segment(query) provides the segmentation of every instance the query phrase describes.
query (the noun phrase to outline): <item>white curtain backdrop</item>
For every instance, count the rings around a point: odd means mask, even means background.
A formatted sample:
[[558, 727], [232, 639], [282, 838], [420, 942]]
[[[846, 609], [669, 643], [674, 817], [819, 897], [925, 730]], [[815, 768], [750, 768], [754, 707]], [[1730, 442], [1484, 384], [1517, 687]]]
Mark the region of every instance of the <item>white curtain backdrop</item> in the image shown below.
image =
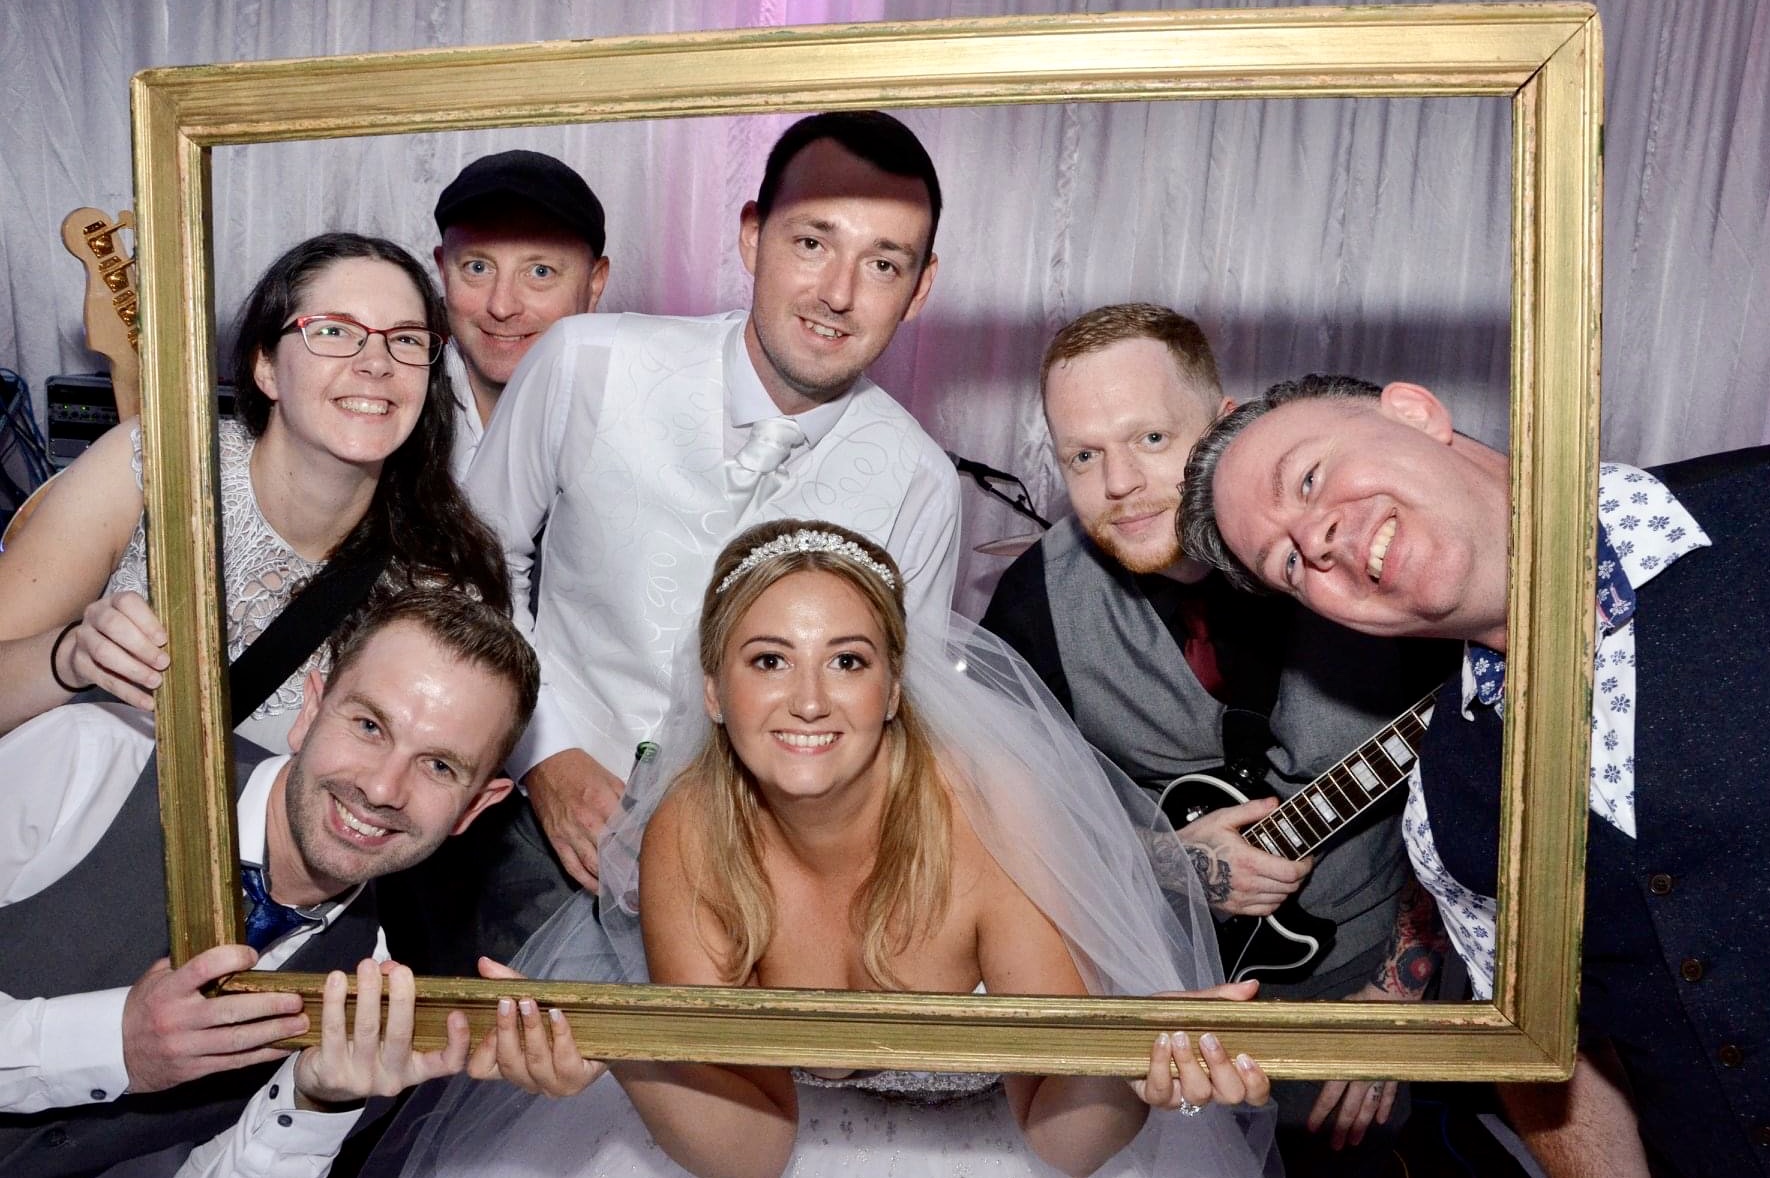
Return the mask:
[[[1138, 298], [1168, 303], [1197, 317], [1216, 345], [1230, 394], [1246, 398], [1275, 380], [1315, 370], [1417, 380], [1448, 395], [1468, 432], [1503, 442], [1508, 366], [1509, 106], [1499, 98], [1059, 105], [901, 112], [935, 156], [949, 201], [936, 246], [943, 262], [931, 303], [873, 370], [947, 448], [1023, 476], [1048, 516], [1065, 510], [1036, 401], [1037, 358], [1054, 328], [1097, 304]], [[1149, 7], [1142, 3], [987, 0], [388, 0], [10, 0], [0, 11], [0, 361], [31, 381], [41, 422], [45, 378], [102, 366], [82, 345], [82, 272], [58, 240], [61, 217], [82, 204], [113, 211], [132, 205], [127, 79], [146, 66], [718, 28]], [[1599, 0], [1606, 42], [1605, 453], [1643, 464], [1770, 440], [1770, 126], [1770, 7], [1753, 0]], [[368, 138], [216, 150], [213, 161], [216, 288], [224, 347], [233, 314], [255, 275], [289, 243], [340, 227], [388, 236], [429, 257], [434, 196], [468, 159], [519, 145], [558, 154], [585, 174], [607, 207], [613, 272], [603, 309], [695, 314], [748, 304], [748, 281], [733, 249], [738, 209], [755, 191], [767, 147], [791, 115]], [[1005, 506], [966, 491], [966, 547], [1027, 529]], [[968, 551], [958, 606], [975, 616], [1006, 561]]]

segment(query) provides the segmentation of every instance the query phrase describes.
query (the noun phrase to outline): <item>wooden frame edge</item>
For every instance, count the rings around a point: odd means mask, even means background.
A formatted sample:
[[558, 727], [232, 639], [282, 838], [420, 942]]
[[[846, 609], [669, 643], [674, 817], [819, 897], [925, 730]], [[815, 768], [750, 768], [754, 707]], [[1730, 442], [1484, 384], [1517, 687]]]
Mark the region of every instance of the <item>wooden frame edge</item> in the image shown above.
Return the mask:
[[[1502, 828], [1501, 969], [1495, 1002], [1436, 1007], [1354, 1002], [1227, 1004], [1184, 1001], [873, 995], [526, 984], [520, 991], [565, 1008], [586, 1045], [613, 1056], [691, 1051], [711, 1061], [1140, 1074], [1155, 1029], [1219, 1029], [1232, 1050], [1254, 1053], [1275, 1076], [1556, 1079], [1571, 1071], [1583, 842], [1590, 669], [1597, 401], [1601, 41], [1591, 5], [1517, 5], [1220, 11], [971, 20], [715, 33], [148, 70], [132, 82], [143, 317], [143, 420], [152, 592], [166, 622], [173, 668], [158, 699], [173, 960], [239, 935], [221, 617], [212, 594], [216, 544], [208, 151], [215, 145], [298, 138], [837, 106], [905, 106], [1141, 98], [1476, 95], [1511, 94], [1514, 108], [1513, 451], [1513, 653]], [[459, 1003], [483, 1028], [493, 987], [471, 980], [421, 980], [420, 1031], [439, 1043], [443, 1012]], [[228, 988], [296, 990], [319, 1024], [317, 975], [236, 976]], [[337, 117], [353, 86], [373, 88], [391, 114]], [[610, 66], [625, 54], [644, 59], [647, 85]], [[327, 79], [321, 99], [302, 83], [315, 71]], [[1128, 53], [1126, 37], [1147, 40], [1148, 52]], [[527, 97], [505, 94], [514, 71]]]

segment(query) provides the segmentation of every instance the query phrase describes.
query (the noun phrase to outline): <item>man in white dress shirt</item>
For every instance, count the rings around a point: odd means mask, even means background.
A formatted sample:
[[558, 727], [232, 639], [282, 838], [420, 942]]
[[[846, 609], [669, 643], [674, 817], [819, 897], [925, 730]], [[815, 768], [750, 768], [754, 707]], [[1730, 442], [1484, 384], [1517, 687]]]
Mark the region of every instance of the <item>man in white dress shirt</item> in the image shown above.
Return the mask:
[[[206, 997], [204, 986], [243, 969], [345, 970], [377, 949], [373, 905], [357, 903], [368, 881], [421, 860], [512, 788], [496, 771], [529, 716], [540, 676], [534, 654], [507, 618], [476, 600], [441, 591], [418, 591], [371, 606], [337, 636], [330, 682], [312, 672], [286, 756], [241, 744], [238, 819], [248, 944], [216, 946], [172, 970], [167, 961], [162, 842], [151, 721], [120, 704], [78, 704], [52, 710], [14, 731], [0, 747], [6, 774], [0, 793], [0, 1005], [0, 1173], [75, 1174], [153, 1155], [140, 1172], [171, 1172], [192, 1144], [235, 1125], [199, 1152], [207, 1167], [226, 1173], [247, 1150], [330, 1155], [355, 1119], [317, 1105], [338, 1098], [337, 1075], [312, 1054], [288, 1060], [262, 1089], [263, 1066], [287, 1054], [271, 1044], [308, 1029], [299, 995], [269, 993]], [[437, 1073], [443, 1059], [412, 1056], [407, 1084]], [[451, 1068], [465, 1056], [464, 1026]]]
[[537, 530], [546, 523], [533, 636], [543, 664], [542, 700], [513, 761], [557, 859], [580, 885], [595, 886], [597, 837], [616, 806], [637, 749], [663, 719], [674, 652], [693, 624], [714, 558], [728, 539], [758, 520], [796, 516], [831, 519], [869, 535], [890, 550], [905, 572], [911, 613], [943, 619], [950, 606], [958, 553], [958, 486], [949, 459], [902, 408], [863, 374], [928, 297], [938, 265], [932, 248], [941, 198], [932, 162], [909, 128], [878, 111], [813, 115], [791, 126], [772, 149], [759, 193], [740, 215], [739, 251], [755, 282], [751, 310], [716, 317], [582, 316], [563, 320], [532, 350], [513, 379], [465, 483], [470, 499], [503, 540], [518, 602], [527, 600]]
[[464, 476], [501, 393], [521, 359], [546, 330], [563, 317], [594, 311], [608, 280], [604, 210], [596, 195], [575, 170], [552, 156], [525, 150], [512, 150], [475, 159], [441, 192], [434, 213], [441, 240], [434, 253], [448, 315], [450, 338], [443, 360], [457, 399], [456, 446], [451, 468], [458, 482]]

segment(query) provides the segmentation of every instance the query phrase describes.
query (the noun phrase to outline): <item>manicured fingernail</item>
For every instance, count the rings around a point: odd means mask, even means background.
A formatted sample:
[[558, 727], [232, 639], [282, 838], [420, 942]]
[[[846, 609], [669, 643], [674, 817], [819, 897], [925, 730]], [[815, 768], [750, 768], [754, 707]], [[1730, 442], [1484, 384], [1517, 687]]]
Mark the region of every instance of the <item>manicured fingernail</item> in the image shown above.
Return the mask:
[[512, 1014], [514, 1009], [513, 1001], [508, 998], [501, 998], [498, 1003], [498, 1013], [502, 1016], [508, 1016]]
[[531, 1018], [536, 1016], [538, 1009], [537, 1004], [531, 999], [526, 998], [520, 1001], [520, 1008], [522, 1013], [525, 1018]]
[[1158, 1048], [1164, 1049], [1168, 1047], [1170, 1040], [1169, 1033], [1163, 1032], [1158, 1034], [1156, 1042]]
[[1177, 1049], [1183, 1052], [1190, 1050], [1190, 1042], [1189, 1038], [1185, 1032], [1176, 1032], [1173, 1037], [1173, 1041]]
[[1237, 1055], [1234, 1062], [1239, 1069], [1249, 1072], [1253, 1071], [1254, 1067], [1254, 1063], [1250, 1056], [1245, 1053]]
[[1220, 1043], [1216, 1036], [1212, 1033], [1207, 1032], [1201, 1036], [1200, 1043], [1205, 1050], [1213, 1053], [1221, 1050]]
[[549, 1017], [552, 1022], [559, 1024], [565, 1022], [565, 1017], [562, 1011], [556, 1007], [549, 1010]]

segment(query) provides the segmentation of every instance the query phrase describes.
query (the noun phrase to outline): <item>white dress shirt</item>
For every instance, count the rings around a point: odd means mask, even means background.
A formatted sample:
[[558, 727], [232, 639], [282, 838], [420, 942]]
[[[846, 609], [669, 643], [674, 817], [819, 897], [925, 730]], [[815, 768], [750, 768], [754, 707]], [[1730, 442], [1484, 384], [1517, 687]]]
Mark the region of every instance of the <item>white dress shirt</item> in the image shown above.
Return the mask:
[[469, 499], [500, 537], [512, 576], [514, 601], [528, 603], [536, 535], [545, 523], [542, 580], [534, 617], [519, 616], [542, 658], [542, 693], [533, 722], [508, 764], [517, 775], [567, 747], [583, 748], [618, 777], [629, 773], [637, 743], [654, 735], [668, 705], [671, 662], [681, 640], [690, 639], [713, 561], [726, 541], [753, 522], [795, 516], [827, 519], [868, 535], [891, 552], [905, 574], [909, 611], [947, 616], [957, 569], [959, 488], [949, 459], [904, 409], [864, 377], [844, 396], [794, 417], [809, 443], [795, 449], [776, 474], [781, 486], [737, 517], [725, 485], [723, 464], [740, 450], [756, 421], [781, 415], [750, 361], [744, 342], [744, 312], [700, 319], [594, 314], [563, 318], [530, 350], [503, 393], [465, 483]]
[[458, 484], [462, 483], [483, 437], [484, 427], [479, 414], [476, 400], [463, 359], [455, 343], [451, 340], [445, 347], [441, 361], [453, 396], [456, 431], [450, 465], [451, 475]]
[[[0, 739], [0, 907], [24, 900], [53, 884], [88, 855], [110, 827], [154, 749], [152, 716], [121, 704], [70, 704], [43, 713]], [[109, 990], [47, 998], [0, 995], [0, 1112], [22, 1113], [113, 1100], [126, 1091], [122, 1025], [127, 986]], [[243, 862], [263, 865], [266, 817], [272, 786], [289, 756], [264, 759], [252, 771], [235, 810]], [[346, 909], [359, 890], [304, 912], [320, 922], [297, 929], [261, 951], [256, 969], [276, 969]], [[264, 1154], [254, 1147], [253, 1110], [276, 1102], [266, 1096], [272, 1080], [234, 1129], [206, 1147], [243, 1158]], [[333, 1153], [357, 1114], [301, 1114], [309, 1135], [317, 1132], [311, 1118], [323, 1116], [330, 1122], [315, 1140], [328, 1140]], [[256, 1171], [212, 1167], [188, 1172], [218, 1175]], [[289, 1127], [277, 1124], [274, 1111], [259, 1115], [287, 1139]], [[283, 1082], [281, 1095], [292, 1100], [292, 1081]], [[276, 1170], [278, 1174], [324, 1173], [319, 1170]], [[305, 1142], [277, 1148], [299, 1154]]]

